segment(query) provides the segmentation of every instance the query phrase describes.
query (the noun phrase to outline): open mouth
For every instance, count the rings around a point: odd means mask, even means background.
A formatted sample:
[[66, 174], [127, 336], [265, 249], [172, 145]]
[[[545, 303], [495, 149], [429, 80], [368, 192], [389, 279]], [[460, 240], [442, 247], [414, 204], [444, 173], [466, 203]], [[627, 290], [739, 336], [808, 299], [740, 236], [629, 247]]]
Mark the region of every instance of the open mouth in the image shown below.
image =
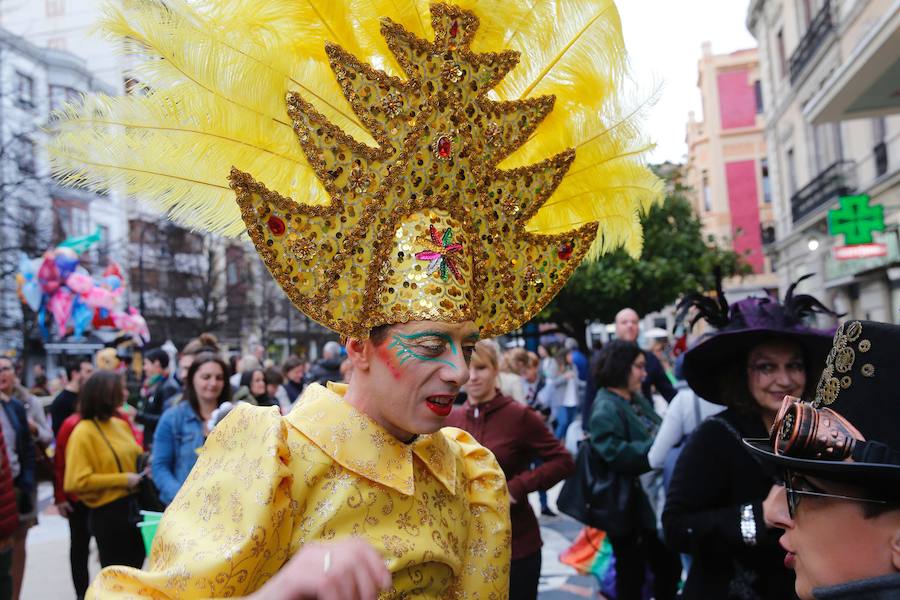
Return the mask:
[[453, 404], [454, 396], [450, 395], [437, 395], [435, 396], [429, 396], [426, 400], [426, 406], [433, 412], [439, 416], [445, 417], [450, 414]]

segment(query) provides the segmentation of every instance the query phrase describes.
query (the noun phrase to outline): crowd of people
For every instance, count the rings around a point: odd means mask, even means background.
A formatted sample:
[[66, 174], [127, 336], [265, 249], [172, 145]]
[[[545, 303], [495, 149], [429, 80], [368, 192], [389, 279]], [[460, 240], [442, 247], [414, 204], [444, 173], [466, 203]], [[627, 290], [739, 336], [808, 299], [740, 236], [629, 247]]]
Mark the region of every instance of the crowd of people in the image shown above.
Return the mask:
[[55, 508], [69, 523], [71, 576], [77, 598], [84, 598], [89, 585], [89, 551], [91, 538], [96, 540], [100, 565], [129, 565], [140, 568], [146, 555], [129, 498], [144, 479], [151, 481], [163, 507], [171, 503], [190, 472], [209, 433], [234, 402], [276, 407], [285, 415], [311, 382], [342, 381], [342, 348], [335, 342], [325, 343], [322, 359], [311, 363], [291, 354], [279, 367], [265, 357], [263, 346], [255, 345], [251, 354], [227, 357], [214, 335], [202, 334], [173, 356], [160, 347], [143, 352], [136, 393], [130, 393], [129, 384], [137, 375], [108, 348], [93, 356], [76, 356], [66, 362], [58, 377], [49, 380], [41, 364], [31, 374], [36, 385], [26, 389], [21, 366], [5, 355], [0, 355], [0, 480], [5, 486], [0, 494], [0, 598], [20, 598], [25, 569], [27, 531], [37, 523], [37, 481], [53, 481]]
[[[536, 599], [541, 569], [541, 535], [528, 495], [537, 491], [543, 516], [555, 517], [545, 492], [574, 473], [572, 449], [587, 442], [596, 458], [634, 486], [621, 514], [629, 517], [606, 532], [614, 555], [615, 583], [607, 592], [618, 599], [727, 598], [772, 600], [811, 596], [816, 580], [796, 580], [779, 540], [784, 532], [784, 474], [759, 458], [743, 440], [768, 438], [786, 397], [812, 399], [816, 393], [817, 369], [830, 349], [832, 334], [804, 326], [790, 297], [782, 304], [747, 298], [721, 314], [708, 314], [709, 306], [697, 301], [698, 316], [719, 328], [702, 336], [678, 359], [638, 347], [637, 313], [628, 308], [617, 314], [613, 339], [586, 355], [572, 337], [532, 352], [518, 346], [504, 350], [494, 339], [477, 340], [468, 351], [466, 379], [443, 425], [461, 428], [494, 454], [507, 481], [511, 519], [509, 598]], [[100, 564], [142, 567], [146, 556], [129, 497], [146, 480], [151, 480], [163, 507], [175, 501], [213, 429], [238, 404], [276, 408], [276, 414], [287, 415], [310, 387], [333, 386], [352, 376], [346, 349], [329, 341], [313, 366], [293, 355], [276, 368], [260, 346], [247, 355], [227, 357], [213, 335], [205, 334], [187, 344], [176, 357], [157, 347], [143, 353], [143, 380], [130, 404], [124, 366], [108, 356], [75, 358], [66, 364], [64, 385], [44, 411], [40, 399], [21, 385], [14, 361], [0, 356], [0, 484], [0, 597], [18, 598], [23, 584], [26, 531], [36, 523], [36, 481], [42, 476], [40, 462], [51, 457], [56, 509], [69, 523], [71, 576], [78, 599], [84, 597], [89, 586], [88, 561], [90, 538], [96, 539]]]

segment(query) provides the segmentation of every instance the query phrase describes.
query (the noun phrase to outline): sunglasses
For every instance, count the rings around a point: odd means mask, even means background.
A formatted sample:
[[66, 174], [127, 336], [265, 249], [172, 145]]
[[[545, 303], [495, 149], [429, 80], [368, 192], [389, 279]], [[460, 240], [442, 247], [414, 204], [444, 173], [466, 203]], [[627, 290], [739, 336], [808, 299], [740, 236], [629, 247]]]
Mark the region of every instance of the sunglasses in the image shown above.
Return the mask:
[[822, 497], [841, 500], [877, 504], [887, 504], [887, 501], [867, 498], [835, 494], [826, 491], [813, 484], [808, 480], [802, 476], [790, 471], [785, 471], [784, 476], [784, 485], [786, 493], [789, 514], [792, 520], [795, 517], [800, 500], [803, 496]]

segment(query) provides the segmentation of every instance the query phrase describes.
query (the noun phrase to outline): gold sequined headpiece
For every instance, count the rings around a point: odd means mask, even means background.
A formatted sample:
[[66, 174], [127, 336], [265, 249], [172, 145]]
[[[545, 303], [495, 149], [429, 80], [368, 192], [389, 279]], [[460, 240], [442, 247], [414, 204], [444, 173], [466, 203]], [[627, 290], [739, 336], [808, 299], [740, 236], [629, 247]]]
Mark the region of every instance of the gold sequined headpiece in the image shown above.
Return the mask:
[[[516, 169], [497, 166], [537, 137], [544, 140], [537, 151], [554, 147], [545, 140], [553, 131], [535, 134], [554, 108], [559, 81], [551, 94], [525, 97], [542, 87], [534, 83], [518, 99], [502, 100], [495, 89], [519, 63], [520, 51], [473, 51], [481, 23], [474, 12], [442, 3], [430, 6], [433, 41], [427, 41], [389, 18], [382, 18], [379, 32], [407, 78], [394, 77], [361, 61], [339, 43], [323, 43], [326, 61], [360, 126], [375, 140], [375, 146], [361, 143], [330, 119], [319, 92], [310, 86], [286, 90], [287, 115], [302, 152], [328, 200], [307, 202], [302, 195], [284, 196], [285, 181], [246, 161], [232, 163], [229, 179], [248, 232], [266, 266], [297, 307], [317, 321], [345, 335], [364, 339], [372, 327], [413, 320], [474, 321], [486, 336], [500, 335], [526, 323], [555, 295], [596, 242], [600, 217], [609, 216], [594, 250], [614, 247], [631, 238], [630, 251], [639, 247], [638, 209], [658, 197], [658, 183], [638, 164], [630, 163], [633, 152], [610, 156], [585, 148], [586, 160], [560, 200], [546, 201], [559, 190], [581, 150], [565, 146], [546, 160], [527, 159], [535, 152], [521, 152]], [[585, 3], [596, 11], [569, 45], [588, 44], [583, 35], [615, 7], [609, 2]], [[538, 72], [528, 64], [537, 82], [567, 76], [554, 70], [569, 50], [567, 45]], [[574, 107], [575, 98], [566, 97], [562, 108], [589, 130], [600, 115], [587, 115]], [[602, 186], [639, 189], [638, 195], [606, 193]], [[74, 177], [70, 158], [56, 159], [67, 177]], [[557, 11], [557, 21], [565, 12], [553, 2], [538, 3]], [[184, 208], [185, 198], [163, 200], [176, 208]], [[606, 59], [620, 62], [621, 50], [615, 47]], [[616, 171], [603, 171], [605, 162], [619, 163]], [[330, 22], [327, 37], [342, 38]], [[613, 96], [615, 76], [604, 82]], [[604, 173], [613, 173], [611, 181], [596, 183]], [[506, 42], [516, 38], [511, 29], [503, 37]], [[575, 147], [595, 143], [588, 138]], [[491, 28], [501, 23], [492, 15]]]

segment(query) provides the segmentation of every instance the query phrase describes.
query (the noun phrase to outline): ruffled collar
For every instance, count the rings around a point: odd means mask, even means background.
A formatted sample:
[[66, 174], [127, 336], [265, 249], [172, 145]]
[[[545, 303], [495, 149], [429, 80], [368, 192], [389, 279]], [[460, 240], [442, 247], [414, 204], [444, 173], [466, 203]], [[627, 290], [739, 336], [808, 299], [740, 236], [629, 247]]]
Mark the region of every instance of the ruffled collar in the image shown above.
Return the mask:
[[398, 440], [370, 418], [343, 400], [347, 385], [328, 382], [327, 388], [317, 384], [310, 385], [304, 392], [296, 407], [285, 417], [288, 423], [300, 431], [326, 454], [343, 467], [359, 475], [408, 495], [414, 494], [413, 460], [416, 456], [434, 477], [443, 484], [450, 494], [456, 494], [456, 460], [448, 440], [441, 432], [418, 436], [412, 443], [406, 444]]

